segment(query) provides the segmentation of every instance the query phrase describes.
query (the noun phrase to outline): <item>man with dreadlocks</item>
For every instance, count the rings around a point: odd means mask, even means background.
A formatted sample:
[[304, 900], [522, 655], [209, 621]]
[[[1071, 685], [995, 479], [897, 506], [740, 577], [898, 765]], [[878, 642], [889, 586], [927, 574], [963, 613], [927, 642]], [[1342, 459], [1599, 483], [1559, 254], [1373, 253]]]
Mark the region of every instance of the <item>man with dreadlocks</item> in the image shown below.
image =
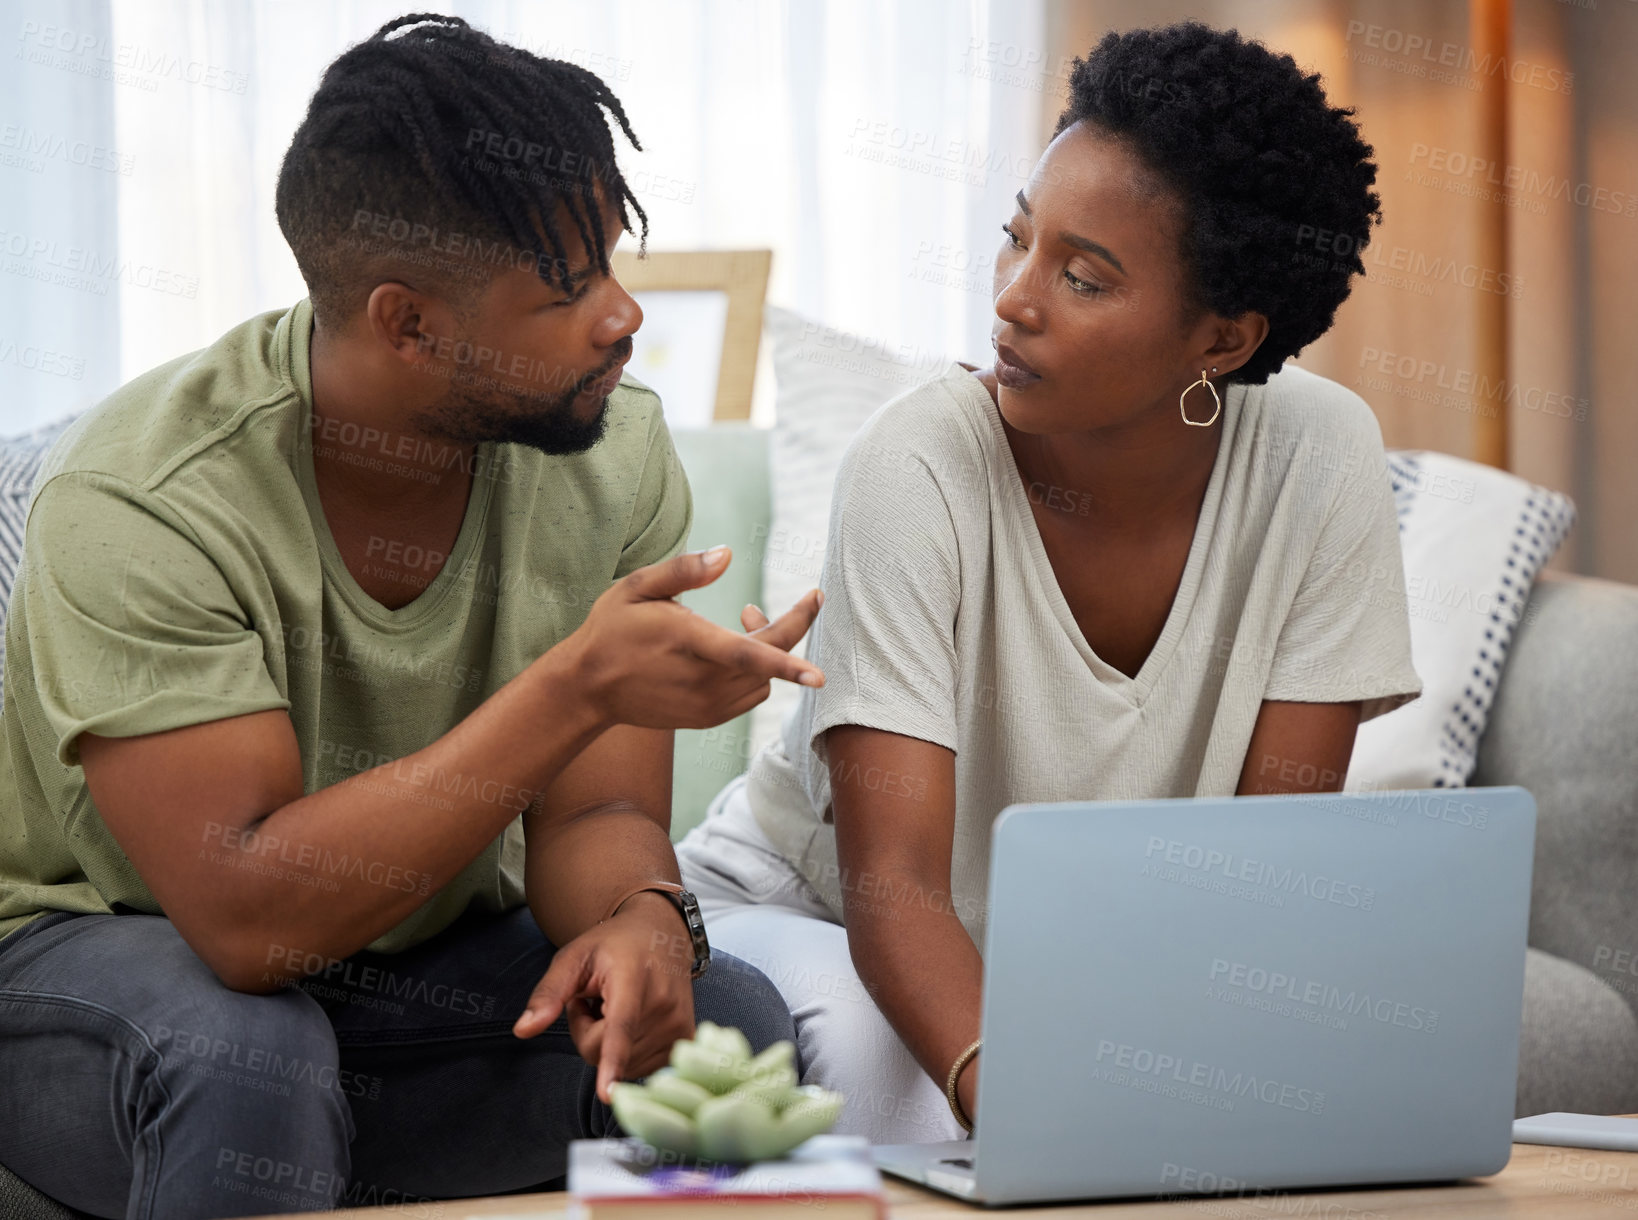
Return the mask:
[[655, 1069], [698, 1017], [741, 1027], [758, 1049], [795, 1031], [776, 990], [749, 965], [708, 959], [667, 837], [673, 729], [720, 724], [766, 698], [771, 678], [820, 684], [819, 670], [788, 653], [817, 613], [818, 593], [750, 636], [715, 627], [670, 599], [724, 571], [724, 549], [683, 554], [692, 502], [654, 394], [620, 375], [642, 313], [609, 272], [611, 247], [645, 215], [616, 164], [606, 111], [636, 145], [621, 104], [592, 73], [497, 43], [457, 18], [418, 14], [392, 21], [329, 66], [283, 161], [276, 208], [311, 295], [135, 379], [73, 425], [37, 480], [9, 627], [0, 789], [0, 1163], [66, 1204], [96, 1215], [180, 1220], [526, 1190], [562, 1175], [567, 1141], [611, 1131], [610, 1083]]

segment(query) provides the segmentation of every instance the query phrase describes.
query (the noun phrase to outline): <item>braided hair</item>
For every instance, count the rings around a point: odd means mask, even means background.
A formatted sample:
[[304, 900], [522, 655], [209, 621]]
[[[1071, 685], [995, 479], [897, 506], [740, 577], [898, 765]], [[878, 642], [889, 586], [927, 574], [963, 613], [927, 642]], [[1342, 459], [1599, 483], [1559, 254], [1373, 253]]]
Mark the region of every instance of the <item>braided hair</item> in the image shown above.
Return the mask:
[[499, 269], [525, 268], [570, 292], [571, 288], [564, 219], [607, 274], [604, 208], [613, 206], [628, 233], [635, 212], [646, 244], [647, 216], [617, 166], [606, 110], [635, 149], [641, 149], [621, 103], [597, 75], [581, 67], [499, 42], [458, 17], [420, 12], [395, 18], [329, 65], [282, 162], [276, 189], [276, 217], [304, 277], [320, 326], [341, 326], [383, 279], [403, 278], [438, 293], [463, 313]]
[[1053, 134], [1083, 120], [1125, 144], [1182, 201], [1182, 252], [1190, 307], [1232, 318], [1252, 309], [1268, 318], [1269, 334], [1245, 365], [1224, 377], [1229, 382], [1263, 384], [1284, 360], [1330, 329], [1337, 309], [1350, 293], [1352, 276], [1366, 273], [1359, 254], [1381, 214], [1371, 147], [1362, 140], [1351, 109], [1329, 105], [1318, 74], [1304, 73], [1289, 55], [1197, 22], [1107, 34], [1084, 59], [1075, 60], [1068, 103]]

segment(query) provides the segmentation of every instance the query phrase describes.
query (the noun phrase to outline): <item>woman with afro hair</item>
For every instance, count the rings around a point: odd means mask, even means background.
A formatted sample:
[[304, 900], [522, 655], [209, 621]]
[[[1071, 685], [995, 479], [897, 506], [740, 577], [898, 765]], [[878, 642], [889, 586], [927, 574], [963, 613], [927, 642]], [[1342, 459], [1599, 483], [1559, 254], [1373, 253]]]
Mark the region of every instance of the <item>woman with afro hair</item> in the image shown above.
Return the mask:
[[993, 367], [958, 365], [882, 407], [854, 439], [838, 473], [822, 580], [825, 599], [808, 650], [827, 675], [678, 850], [685, 882], [700, 896], [713, 942], [771, 976], [796, 1017], [805, 1079], [849, 1094], [842, 1129], [892, 1143], [958, 1138], [980, 1111], [976, 1063], [991, 823], [1012, 802], [1186, 797], [1341, 789], [1358, 725], [1417, 696], [1396, 520], [1379, 429], [1366, 403], [1344, 387], [1284, 362], [1324, 333], [1363, 267], [1358, 254], [1380, 213], [1371, 154], [1353, 122], [1292, 59], [1230, 32], [1193, 23], [1107, 35], [1073, 70], [1070, 101], [1002, 230], [994, 286]]

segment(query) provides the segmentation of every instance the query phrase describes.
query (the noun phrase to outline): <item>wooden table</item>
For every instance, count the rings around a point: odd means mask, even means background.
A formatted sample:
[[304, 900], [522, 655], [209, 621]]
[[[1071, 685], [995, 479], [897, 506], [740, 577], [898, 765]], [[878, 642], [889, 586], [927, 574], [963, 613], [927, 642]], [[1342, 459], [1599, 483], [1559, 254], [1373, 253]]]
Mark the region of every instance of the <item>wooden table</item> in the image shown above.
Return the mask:
[[[1179, 1201], [1145, 1201], [1028, 1208], [1012, 1213], [1029, 1219], [1057, 1217], [1094, 1217], [1098, 1220], [1158, 1220], [1165, 1217], [1193, 1217], [1202, 1220], [1284, 1220], [1294, 1217], [1334, 1220], [1393, 1220], [1417, 1216], [1447, 1220], [1590, 1220], [1595, 1217], [1623, 1217], [1638, 1220], [1638, 1154], [1516, 1144], [1509, 1165], [1496, 1176], [1449, 1185], [1379, 1190], [1346, 1190], [1254, 1196], [1208, 1196]], [[566, 1215], [568, 1196], [561, 1192], [348, 1210], [346, 1216], [394, 1217], [398, 1220], [450, 1220], [553, 1217]], [[893, 1179], [884, 1179], [891, 1217], [913, 1220], [969, 1220], [1008, 1213], [974, 1207]]]

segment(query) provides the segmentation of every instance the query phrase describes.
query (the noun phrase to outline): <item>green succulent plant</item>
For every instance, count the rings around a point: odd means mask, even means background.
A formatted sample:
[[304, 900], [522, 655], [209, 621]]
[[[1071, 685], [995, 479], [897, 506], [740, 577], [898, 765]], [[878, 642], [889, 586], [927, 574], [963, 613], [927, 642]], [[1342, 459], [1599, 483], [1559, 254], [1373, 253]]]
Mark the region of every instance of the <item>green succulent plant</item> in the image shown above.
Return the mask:
[[682, 1156], [729, 1162], [749, 1162], [780, 1157], [809, 1138], [829, 1130], [840, 1116], [844, 1099], [839, 1093], [797, 1083], [794, 1044], [780, 1040], [755, 1057], [743, 1032], [702, 1021], [693, 1039], [679, 1039], [673, 1046], [668, 1067], [658, 1070], [643, 1083], [617, 1082], [611, 1089], [611, 1107], [622, 1129], [657, 1149]]

